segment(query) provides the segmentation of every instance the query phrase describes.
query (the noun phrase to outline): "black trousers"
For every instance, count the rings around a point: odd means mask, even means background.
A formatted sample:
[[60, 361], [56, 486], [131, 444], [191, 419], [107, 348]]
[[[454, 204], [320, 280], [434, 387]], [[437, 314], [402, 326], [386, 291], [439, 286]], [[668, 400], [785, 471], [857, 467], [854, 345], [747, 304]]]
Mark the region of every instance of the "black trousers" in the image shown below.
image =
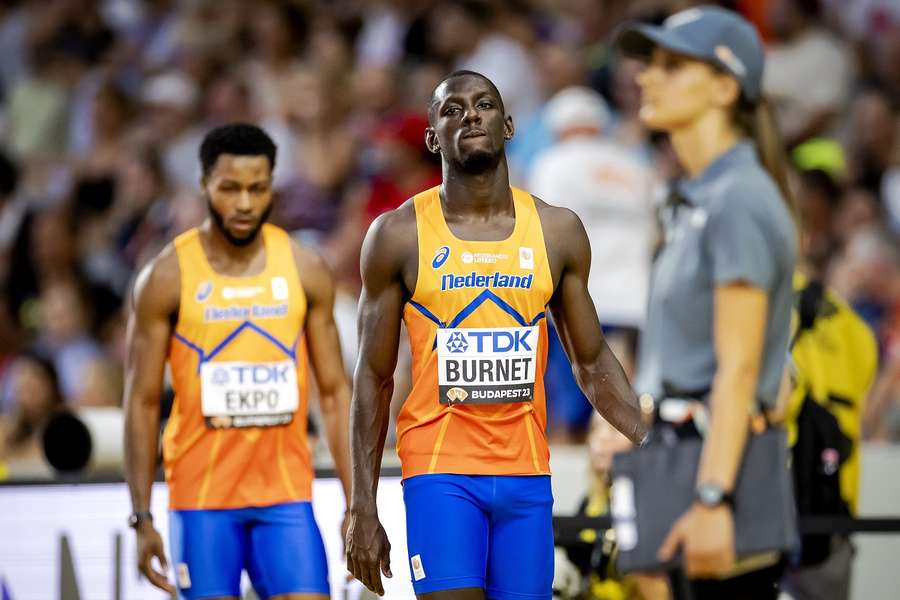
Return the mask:
[[681, 572], [670, 573], [674, 600], [777, 600], [779, 593], [778, 583], [784, 571], [784, 565], [780, 563], [775, 565], [725, 580], [687, 580]]

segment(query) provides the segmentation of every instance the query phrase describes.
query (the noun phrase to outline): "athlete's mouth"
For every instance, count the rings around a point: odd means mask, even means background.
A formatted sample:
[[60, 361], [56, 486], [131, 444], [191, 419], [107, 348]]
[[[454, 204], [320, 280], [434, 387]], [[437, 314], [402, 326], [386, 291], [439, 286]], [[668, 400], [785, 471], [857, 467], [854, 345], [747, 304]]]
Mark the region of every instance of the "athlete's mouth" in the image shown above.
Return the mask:
[[232, 222], [232, 226], [236, 229], [243, 230], [247, 230], [252, 228], [255, 224], [255, 220], [251, 219], [233, 219]]
[[479, 137], [483, 137], [487, 135], [486, 132], [480, 129], [470, 129], [464, 133], [461, 137], [464, 139]]

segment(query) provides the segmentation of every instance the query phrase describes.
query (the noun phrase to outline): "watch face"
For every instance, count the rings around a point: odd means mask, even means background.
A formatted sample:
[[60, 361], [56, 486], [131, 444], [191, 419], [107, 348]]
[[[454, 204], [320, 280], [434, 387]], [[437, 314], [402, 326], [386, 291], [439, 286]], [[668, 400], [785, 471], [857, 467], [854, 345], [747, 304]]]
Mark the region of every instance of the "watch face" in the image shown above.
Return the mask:
[[702, 504], [712, 506], [721, 503], [723, 495], [722, 491], [714, 486], [705, 485], [698, 488], [698, 495]]

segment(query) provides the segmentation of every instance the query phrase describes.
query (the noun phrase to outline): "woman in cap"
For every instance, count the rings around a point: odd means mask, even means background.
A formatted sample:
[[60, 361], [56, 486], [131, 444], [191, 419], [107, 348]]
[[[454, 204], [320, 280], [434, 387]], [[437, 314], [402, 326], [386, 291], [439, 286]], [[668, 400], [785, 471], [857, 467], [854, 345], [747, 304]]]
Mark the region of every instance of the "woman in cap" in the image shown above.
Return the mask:
[[640, 118], [649, 129], [666, 131], [687, 177], [674, 185], [670, 199], [662, 212], [665, 240], [654, 265], [646, 326], [641, 350], [637, 387], [659, 399], [662, 419], [689, 423], [692, 432], [706, 431], [696, 482], [696, 501], [674, 526], [659, 552], [660, 560], [669, 561], [680, 548], [694, 598], [776, 598], [777, 564], [735, 577], [734, 523], [731, 499], [753, 414], [776, 406], [788, 343], [796, 237], [786, 179], [786, 162], [771, 114], [761, 94], [763, 48], [756, 30], [737, 14], [715, 7], [697, 7], [674, 14], [660, 26], [632, 25], [620, 31], [616, 44], [625, 54], [645, 60], [647, 67], [637, 76], [642, 95]]

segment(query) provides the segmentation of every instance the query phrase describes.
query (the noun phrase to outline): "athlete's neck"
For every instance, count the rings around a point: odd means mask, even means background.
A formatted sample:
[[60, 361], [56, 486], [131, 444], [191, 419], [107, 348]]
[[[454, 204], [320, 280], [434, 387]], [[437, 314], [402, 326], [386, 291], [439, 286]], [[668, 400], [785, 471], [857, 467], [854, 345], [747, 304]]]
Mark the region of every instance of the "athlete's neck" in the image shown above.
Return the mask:
[[443, 178], [440, 194], [443, 203], [450, 213], [461, 215], [475, 215], [485, 217], [514, 211], [510, 189], [508, 169], [505, 155], [495, 168], [480, 174], [469, 174], [454, 168], [445, 161], [442, 168]]
[[237, 245], [228, 240], [224, 233], [208, 218], [200, 228], [200, 234], [209, 252], [209, 258], [211, 262], [222, 263], [220, 266], [238, 269], [243, 266], [247, 266], [258, 254], [264, 247], [262, 228], [251, 242], [242, 246]]

